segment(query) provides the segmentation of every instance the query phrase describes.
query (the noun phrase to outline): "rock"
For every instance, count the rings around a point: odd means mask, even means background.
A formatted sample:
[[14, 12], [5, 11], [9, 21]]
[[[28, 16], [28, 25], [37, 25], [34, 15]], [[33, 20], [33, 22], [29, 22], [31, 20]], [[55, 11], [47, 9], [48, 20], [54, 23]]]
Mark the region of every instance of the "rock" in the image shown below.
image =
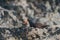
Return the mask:
[[60, 3], [59, 5], [60, 0], [0, 0], [0, 40], [60, 40], [59, 36], [60, 38], [60, 11], [59, 13], [60, 9]]
[[5, 40], [17, 40], [13, 37], [10, 37]]

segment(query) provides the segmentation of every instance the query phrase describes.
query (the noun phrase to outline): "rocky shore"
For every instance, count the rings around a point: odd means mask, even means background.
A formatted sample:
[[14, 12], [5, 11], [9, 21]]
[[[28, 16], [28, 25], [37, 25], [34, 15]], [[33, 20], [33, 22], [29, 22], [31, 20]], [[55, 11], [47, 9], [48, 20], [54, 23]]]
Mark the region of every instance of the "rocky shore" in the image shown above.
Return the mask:
[[60, 0], [0, 0], [0, 40], [60, 40]]

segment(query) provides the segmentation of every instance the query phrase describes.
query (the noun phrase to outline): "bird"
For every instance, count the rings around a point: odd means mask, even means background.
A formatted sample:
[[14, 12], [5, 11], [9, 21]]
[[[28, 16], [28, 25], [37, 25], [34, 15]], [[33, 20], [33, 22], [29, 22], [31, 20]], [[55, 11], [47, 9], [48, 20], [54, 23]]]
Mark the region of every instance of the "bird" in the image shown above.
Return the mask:
[[38, 28], [42, 28], [42, 29], [46, 27], [47, 27], [47, 25], [40, 23], [35, 23], [35, 27]]
[[33, 20], [28, 20], [28, 21], [30, 25], [30, 27], [37, 28], [42, 28], [42, 29], [48, 26], [48, 25], [40, 23], [36, 23], [38, 22], [34, 23], [31, 21]]

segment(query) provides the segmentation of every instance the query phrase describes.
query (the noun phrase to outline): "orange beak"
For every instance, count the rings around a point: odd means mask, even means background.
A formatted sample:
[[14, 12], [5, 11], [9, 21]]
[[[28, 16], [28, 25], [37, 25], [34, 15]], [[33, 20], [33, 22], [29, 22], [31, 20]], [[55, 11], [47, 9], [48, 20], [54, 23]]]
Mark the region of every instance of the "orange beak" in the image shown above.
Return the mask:
[[28, 19], [24, 19], [26, 20], [23, 20], [23, 24], [27, 25], [28, 23]]

